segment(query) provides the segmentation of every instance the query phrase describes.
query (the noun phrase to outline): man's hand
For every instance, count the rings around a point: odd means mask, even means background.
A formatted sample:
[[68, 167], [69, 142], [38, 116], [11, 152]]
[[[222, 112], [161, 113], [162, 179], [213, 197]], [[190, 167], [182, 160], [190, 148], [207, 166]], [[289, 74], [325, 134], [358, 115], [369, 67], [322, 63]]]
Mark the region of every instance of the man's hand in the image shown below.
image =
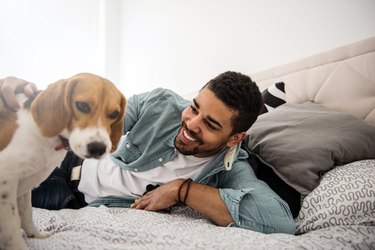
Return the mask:
[[147, 193], [143, 196], [135, 203], [130, 207], [138, 209], [143, 209], [149, 211], [157, 211], [168, 208], [176, 204], [178, 200], [178, 190], [183, 181], [182, 179], [177, 179], [162, 185], [155, 189]]
[[25, 81], [25, 80], [14, 77], [8, 77], [0, 81], [0, 112], [4, 111], [5, 109], [9, 109], [13, 111], [17, 111], [20, 107], [18, 103], [17, 104], [16, 95], [18, 93], [23, 93], [29, 96], [33, 95], [37, 90], [37, 88], [35, 84]]
[[214, 223], [221, 226], [227, 226], [233, 222], [232, 218], [225, 204], [221, 198], [218, 189], [210, 186], [194, 182], [190, 182], [190, 189], [186, 183], [180, 190], [181, 185], [184, 183], [184, 179], [176, 179], [163, 185], [147, 193], [136, 202], [131, 205], [132, 208], [148, 210], [149, 211], [159, 211], [170, 207], [177, 203], [179, 199], [179, 189], [181, 192], [181, 197], [189, 207], [206, 216]]

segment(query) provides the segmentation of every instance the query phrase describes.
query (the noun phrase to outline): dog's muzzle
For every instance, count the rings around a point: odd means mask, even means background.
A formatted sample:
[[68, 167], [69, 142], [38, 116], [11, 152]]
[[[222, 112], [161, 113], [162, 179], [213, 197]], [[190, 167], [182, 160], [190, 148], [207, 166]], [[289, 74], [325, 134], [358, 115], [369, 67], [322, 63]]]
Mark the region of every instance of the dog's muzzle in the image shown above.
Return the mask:
[[96, 141], [92, 142], [87, 145], [87, 150], [88, 154], [86, 158], [95, 158], [97, 159], [104, 155], [106, 152], [106, 146], [104, 143]]

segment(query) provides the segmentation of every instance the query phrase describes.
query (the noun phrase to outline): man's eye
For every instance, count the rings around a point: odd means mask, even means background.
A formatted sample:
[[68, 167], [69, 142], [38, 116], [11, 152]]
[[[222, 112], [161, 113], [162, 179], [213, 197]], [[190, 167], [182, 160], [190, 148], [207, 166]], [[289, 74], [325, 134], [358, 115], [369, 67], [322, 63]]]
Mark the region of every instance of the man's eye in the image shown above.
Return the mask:
[[81, 102], [77, 101], [76, 104], [77, 109], [83, 113], [87, 114], [91, 112], [91, 109], [88, 103], [84, 102]]
[[206, 124], [209, 129], [214, 130], [218, 130], [216, 127], [211, 124], [212, 123], [207, 122]]
[[190, 106], [190, 108], [193, 113], [197, 113], [197, 109], [193, 106]]

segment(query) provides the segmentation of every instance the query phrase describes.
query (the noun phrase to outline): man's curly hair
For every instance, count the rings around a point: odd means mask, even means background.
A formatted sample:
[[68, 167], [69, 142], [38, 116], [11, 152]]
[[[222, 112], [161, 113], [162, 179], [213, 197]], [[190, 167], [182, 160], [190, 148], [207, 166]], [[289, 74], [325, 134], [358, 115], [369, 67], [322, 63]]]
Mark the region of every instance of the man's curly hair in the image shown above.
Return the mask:
[[246, 132], [256, 120], [263, 104], [263, 99], [258, 87], [255, 82], [253, 82], [249, 76], [236, 72], [228, 71], [219, 75], [205, 84], [201, 90], [207, 87], [207, 88], [213, 92], [215, 96], [221, 100], [227, 107], [237, 113], [232, 120], [232, 125], [233, 127], [232, 134], [242, 132]]

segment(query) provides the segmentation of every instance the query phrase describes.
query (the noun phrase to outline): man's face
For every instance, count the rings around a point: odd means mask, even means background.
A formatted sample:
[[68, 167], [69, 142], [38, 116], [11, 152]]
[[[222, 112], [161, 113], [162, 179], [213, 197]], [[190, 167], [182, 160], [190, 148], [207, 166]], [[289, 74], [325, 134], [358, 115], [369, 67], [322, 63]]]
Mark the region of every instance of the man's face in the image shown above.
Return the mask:
[[198, 95], [182, 113], [181, 126], [178, 134], [175, 140], [175, 146], [182, 154], [189, 155], [193, 155], [197, 157], [205, 157], [210, 156], [218, 152], [225, 147], [230, 145], [233, 136], [231, 136], [232, 129], [231, 120], [235, 112], [226, 107], [224, 103], [215, 96], [211, 90], [205, 88], [200, 91]]

